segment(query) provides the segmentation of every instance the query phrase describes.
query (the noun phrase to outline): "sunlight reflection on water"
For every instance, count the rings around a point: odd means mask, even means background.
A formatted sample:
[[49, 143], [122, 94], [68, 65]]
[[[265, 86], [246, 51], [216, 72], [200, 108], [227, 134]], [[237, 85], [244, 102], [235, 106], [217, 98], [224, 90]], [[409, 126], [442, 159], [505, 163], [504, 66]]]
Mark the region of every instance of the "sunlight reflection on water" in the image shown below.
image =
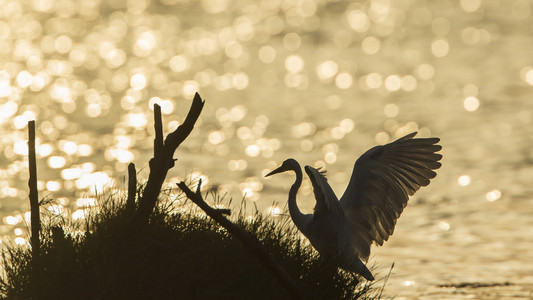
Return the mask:
[[[277, 215], [283, 211], [288, 185], [287, 178], [262, 179], [264, 175], [289, 156], [305, 164], [327, 167], [331, 186], [339, 193], [346, 186], [355, 158], [376, 143], [383, 144], [417, 129], [421, 137], [438, 136], [442, 138], [444, 163], [433, 183], [416, 194], [400, 219], [394, 237], [375, 253], [377, 262], [397, 261], [390, 287], [393, 293], [439, 298], [439, 285], [449, 282], [504, 280], [523, 285], [533, 272], [524, 252], [533, 246], [532, 236], [524, 236], [515, 228], [531, 227], [533, 208], [531, 133], [533, 77], [533, 61], [526, 49], [532, 49], [531, 2], [523, 0], [504, 1], [399, 1], [373, 0], [349, 3], [323, 0], [281, 1], [215, 1], [163, 0], [157, 3], [148, 1], [4, 1], [0, 33], [0, 126], [3, 137], [0, 146], [0, 236], [14, 238], [16, 244], [26, 244], [23, 217], [28, 213], [26, 125], [29, 120], [38, 120], [37, 148], [40, 196], [57, 200], [48, 210], [78, 219], [85, 217], [95, 193], [124, 187], [127, 164], [135, 161], [141, 179], [146, 179], [153, 145], [152, 114], [153, 103], [160, 103], [167, 133], [181, 124], [196, 90], [207, 100], [206, 107], [190, 137], [177, 152], [177, 167], [169, 173], [169, 179], [202, 177], [204, 188], [255, 203], [261, 211]], [[307, 178], [301, 187], [301, 207], [308, 212], [313, 209], [312, 188]]]

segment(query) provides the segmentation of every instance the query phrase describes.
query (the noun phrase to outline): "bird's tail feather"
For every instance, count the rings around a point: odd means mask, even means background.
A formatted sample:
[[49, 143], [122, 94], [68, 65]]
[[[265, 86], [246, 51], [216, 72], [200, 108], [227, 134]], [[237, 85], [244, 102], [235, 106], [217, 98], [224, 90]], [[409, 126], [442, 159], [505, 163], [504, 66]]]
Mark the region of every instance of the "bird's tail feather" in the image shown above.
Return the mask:
[[368, 268], [363, 264], [361, 262], [361, 267], [359, 271], [356, 273], [358, 273], [363, 276], [366, 280], [371, 281], [375, 280], [372, 274]]
[[370, 271], [366, 266], [359, 258], [356, 258], [350, 261], [352, 262], [348, 265], [343, 267], [341, 267], [345, 269], [361, 275], [367, 280], [369, 281], [373, 281], [375, 279], [371, 272]]

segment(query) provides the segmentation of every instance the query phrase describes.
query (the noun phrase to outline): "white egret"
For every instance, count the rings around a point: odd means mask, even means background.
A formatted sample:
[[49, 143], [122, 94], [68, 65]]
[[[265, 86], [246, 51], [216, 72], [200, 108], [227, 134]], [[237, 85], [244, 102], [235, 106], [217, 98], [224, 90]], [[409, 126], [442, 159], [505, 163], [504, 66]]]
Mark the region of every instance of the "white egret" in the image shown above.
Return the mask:
[[393, 233], [396, 222], [407, 203], [409, 196], [413, 195], [421, 186], [426, 186], [437, 174], [432, 170], [440, 168], [442, 155], [437, 153], [441, 148], [438, 138], [414, 138], [416, 131], [388, 144], [374, 147], [366, 152], [356, 161], [350, 181], [344, 194], [339, 201], [322, 172], [310, 166], [305, 166], [305, 170], [313, 185], [316, 202], [313, 214], [303, 214], [299, 209], [296, 202], [296, 194], [302, 182], [302, 172], [299, 163], [293, 159], [286, 159], [281, 166], [265, 176], [293, 170], [296, 174], [296, 181], [289, 190], [288, 206], [291, 217], [297, 227], [309, 240], [315, 249], [323, 256], [328, 258], [341, 268], [360, 274], [367, 280], [375, 280], [361, 259], [367, 261], [370, 254], [370, 248], [373, 242], [381, 246]]

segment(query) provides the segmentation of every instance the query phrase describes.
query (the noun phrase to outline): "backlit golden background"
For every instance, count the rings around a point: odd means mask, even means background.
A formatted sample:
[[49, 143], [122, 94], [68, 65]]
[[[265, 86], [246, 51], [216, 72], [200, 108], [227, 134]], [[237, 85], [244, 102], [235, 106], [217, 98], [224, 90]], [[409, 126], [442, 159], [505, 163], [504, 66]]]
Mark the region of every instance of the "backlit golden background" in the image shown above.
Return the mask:
[[[234, 205], [244, 198], [275, 218], [284, 218], [286, 195], [292, 179], [281, 176], [267, 181], [262, 176], [290, 156], [305, 164], [325, 167], [334, 190], [340, 195], [348, 181], [355, 158], [374, 145], [385, 143], [416, 129], [422, 137], [437, 136], [442, 139], [443, 166], [432, 184], [417, 193], [398, 222], [397, 230], [384, 247], [374, 250], [372, 261], [384, 275], [395, 260], [395, 268], [385, 291], [403, 297], [499, 299], [503, 297], [530, 298], [533, 278], [533, 217], [533, 150], [532, 112], [533, 108], [533, 33], [532, 0], [456, 0], [452, 1], [394, 0], [343, 1], [329, 0], [128, 0], [95, 1], [47, 0], [17, 1], [1, 0], [0, 23], [0, 234], [4, 240], [26, 245], [28, 211], [26, 121], [37, 120], [40, 197], [54, 198], [50, 213], [80, 220], [98, 202], [95, 193], [123, 189], [127, 163], [136, 162], [140, 180], [146, 177], [152, 150], [152, 105], [160, 103], [167, 133], [183, 121], [195, 91], [208, 101], [194, 131], [177, 152], [178, 163], [166, 182], [172, 184], [185, 177], [203, 178], [209, 189], [234, 198]], [[309, 213], [314, 205], [311, 184], [306, 180], [299, 195], [300, 206]], [[479, 288], [452, 288], [439, 286], [465, 282], [495, 283], [503, 286]]]

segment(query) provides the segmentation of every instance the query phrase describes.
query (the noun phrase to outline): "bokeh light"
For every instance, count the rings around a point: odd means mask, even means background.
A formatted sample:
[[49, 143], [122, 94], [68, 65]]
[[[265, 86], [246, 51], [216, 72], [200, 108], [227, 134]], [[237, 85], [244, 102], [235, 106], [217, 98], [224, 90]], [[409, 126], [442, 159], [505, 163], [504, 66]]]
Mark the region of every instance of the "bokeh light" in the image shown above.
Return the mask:
[[471, 180], [470, 176], [466, 175], [462, 175], [458, 177], [457, 181], [460, 186], [466, 186], [470, 185], [471, 181]]
[[500, 199], [502, 195], [501, 191], [497, 189], [490, 191], [486, 194], [486, 200], [492, 202], [493, 202]]
[[465, 99], [463, 104], [465, 109], [466, 110], [470, 112], [476, 111], [479, 107], [480, 105], [479, 100], [475, 97], [471, 96], [466, 98]]
[[[376, 144], [385, 144], [416, 129], [419, 137], [442, 137], [444, 164], [429, 187], [422, 188], [408, 205], [409, 215], [401, 216], [406, 233], [430, 238], [438, 252], [436, 257], [470, 266], [476, 264], [469, 260], [482, 244], [489, 261], [501, 261], [518, 256], [512, 249], [531, 245], [514, 242], [517, 237], [505, 229], [510, 220], [525, 228], [532, 226], [511, 203], [528, 203], [531, 153], [530, 130], [533, 117], [530, 96], [533, 85], [533, 63], [527, 49], [533, 49], [530, 0], [501, 1], [464, 0], [452, 1], [406, 1], [372, 0], [360, 2], [303, 0], [249, 1], [211, 0], [115, 1], [4, 1], [0, 28], [0, 124], [2, 132], [0, 147], [0, 216], [4, 226], [0, 228], [0, 241], [22, 227], [27, 214], [27, 121], [37, 121], [37, 151], [40, 194], [57, 202], [42, 211], [79, 220], [95, 209], [101, 193], [111, 189], [123, 192], [128, 163], [135, 162], [140, 180], [146, 179], [153, 150], [153, 104], [158, 103], [162, 109], [165, 135], [182, 125], [196, 91], [206, 98], [205, 107], [190, 136], [176, 153], [176, 173], [193, 171], [211, 184], [204, 189], [255, 202], [261, 212], [282, 216], [289, 179], [262, 189], [263, 173], [288, 157], [295, 157], [302, 165], [327, 166], [331, 171], [328, 178], [338, 195], [347, 183], [356, 157]], [[449, 280], [436, 271], [426, 281], [414, 262], [397, 271], [420, 275], [401, 280], [398, 285], [421, 287], [431, 281], [434, 286]], [[309, 213], [313, 207], [312, 186], [304, 180], [298, 202]], [[481, 230], [469, 231], [470, 226], [491, 230], [509, 248], [495, 251], [488, 237]], [[416, 257], [427, 257], [416, 239], [403, 240], [399, 230], [394, 236], [398, 244], [416, 247]], [[529, 274], [526, 269], [511, 273], [507, 267], [498, 272], [503, 278], [489, 277], [484, 281], [513, 281], [515, 274]], [[468, 276], [484, 273], [479, 270], [467, 270], [459, 280], [482, 280]], [[462, 248], [461, 260], [452, 260], [451, 244]], [[478, 215], [492, 213], [491, 224], [485, 224]], [[28, 246], [24, 233], [14, 242]], [[445, 214], [447, 208], [454, 209], [454, 215]], [[424, 271], [443, 269], [437, 265]], [[407, 251], [394, 252], [395, 257]]]

